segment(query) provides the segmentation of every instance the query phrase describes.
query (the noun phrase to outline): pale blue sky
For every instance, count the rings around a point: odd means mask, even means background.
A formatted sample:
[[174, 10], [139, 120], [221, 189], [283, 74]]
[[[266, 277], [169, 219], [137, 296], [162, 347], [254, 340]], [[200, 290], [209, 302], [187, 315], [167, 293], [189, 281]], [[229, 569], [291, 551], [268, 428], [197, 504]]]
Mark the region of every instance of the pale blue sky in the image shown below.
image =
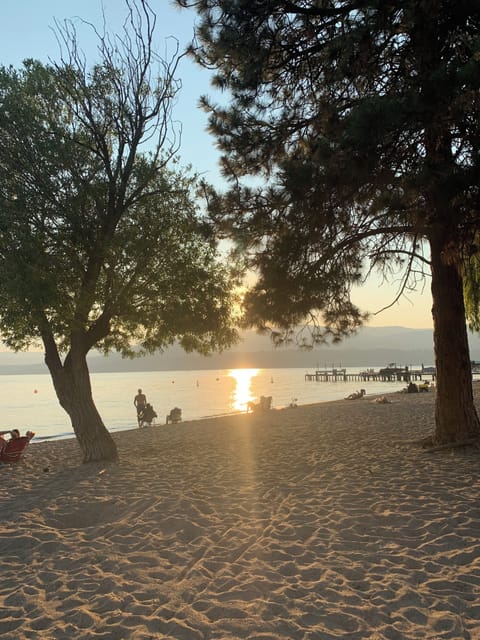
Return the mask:
[[[120, 32], [126, 13], [126, 6], [123, 0], [27, 0], [7, 1], [0, 0], [2, 11], [2, 22], [0, 42], [0, 63], [19, 67], [25, 58], [35, 58], [47, 63], [49, 59], [59, 60], [60, 50], [53, 30], [56, 20], [73, 19], [77, 25], [80, 45], [85, 52], [88, 61], [93, 63], [97, 60], [96, 39], [91, 29], [83, 27], [76, 18], [81, 18], [103, 29], [102, 6], [106, 17], [108, 31]], [[220, 174], [217, 163], [218, 155], [212, 139], [205, 130], [207, 123], [207, 114], [197, 108], [199, 97], [205, 93], [210, 95], [213, 91], [209, 86], [209, 73], [187, 58], [180, 60], [177, 76], [183, 83], [174, 112], [174, 118], [182, 123], [182, 142], [180, 154], [184, 164], [190, 164], [212, 181], [220, 181]], [[178, 40], [181, 52], [193, 37], [195, 17], [193, 12], [178, 9], [166, 0], [153, 0], [152, 5], [157, 14], [157, 22], [155, 42], [162, 57], [169, 58], [174, 51], [175, 44], [171, 36]]]
[[[52, 28], [56, 19], [60, 21], [78, 16], [102, 28], [102, 6], [106, 15], [108, 31], [120, 31], [126, 12], [123, 0], [17, 0], [0, 0], [2, 11], [2, 24], [0, 32], [0, 64], [19, 67], [24, 59], [31, 58], [46, 61], [59, 58], [59, 47]], [[199, 98], [202, 94], [212, 95], [213, 91], [209, 85], [209, 73], [196, 65], [188, 59], [182, 59], [176, 76], [182, 80], [182, 89], [174, 113], [174, 118], [182, 123], [183, 130], [180, 156], [183, 164], [191, 164], [193, 169], [215, 184], [222, 185], [217, 163], [219, 154], [215, 147], [214, 140], [206, 131], [207, 115], [197, 107]], [[152, 7], [157, 13], [157, 41], [160, 52], [172, 51], [172, 44], [165, 39], [173, 35], [183, 49], [193, 36], [196, 15], [190, 11], [180, 11], [167, 0], [151, 0]], [[398, 325], [415, 328], [427, 328], [432, 326], [430, 285], [427, 281], [424, 291], [413, 294], [392, 308], [372, 318], [371, 326]], [[395, 296], [396, 286], [374, 282], [355, 293], [354, 300], [364, 310], [374, 312], [389, 304]], [[80, 42], [89, 62], [96, 62], [95, 40], [88, 31], [80, 30]]]

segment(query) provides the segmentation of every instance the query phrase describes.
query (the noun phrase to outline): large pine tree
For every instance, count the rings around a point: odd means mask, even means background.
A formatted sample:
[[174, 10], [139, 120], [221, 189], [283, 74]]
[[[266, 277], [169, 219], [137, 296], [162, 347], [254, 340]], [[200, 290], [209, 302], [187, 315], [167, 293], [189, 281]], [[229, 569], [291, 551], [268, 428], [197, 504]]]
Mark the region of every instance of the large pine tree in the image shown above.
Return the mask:
[[[222, 197], [211, 193], [211, 203], [245, 248], [254, 247], [252, 263], [260, 278], [246, 298], [251, 324], [273, 324], [287, 329], [312, 316], [323, 329], [313, 332], [313, 340], [323, 339], [325, 332], [343, 336], [362, 322], [362, 313], [350, 302], [350, 289], [375, 267], [386, 275], [402, 272], [403, 288], [415, 287], [426, 274], [431, 278], [437, 386], [435, 442], [457, 442], [479, 437], [480, 425], [474, 405], [462, 282], [462, 265], [478, 252], [479, 208], [480, 3], [475, 0], [379, 0], [177, 0], [181, 6], [194, 6], [199, 14], [198, 43], [192, 52], [200, 63], [216, 69], [215, 84], [231, 93], [226, 107], [203, 102], [211, 114], [211, 129], [223, 151], [223, 171], [232, 181], [232, 191]], [[237, 186], [244, 176], [258, 177], [249, 188]]]

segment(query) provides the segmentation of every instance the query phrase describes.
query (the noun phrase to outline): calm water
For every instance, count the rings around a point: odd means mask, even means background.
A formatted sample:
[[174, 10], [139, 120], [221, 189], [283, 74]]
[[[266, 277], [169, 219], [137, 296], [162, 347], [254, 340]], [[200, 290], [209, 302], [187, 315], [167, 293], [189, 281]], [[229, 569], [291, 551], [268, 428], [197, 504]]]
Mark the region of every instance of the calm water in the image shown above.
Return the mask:
[[[261, 395], [272, 396], [272, 407], [277, 409], [287, 407], [294, 399], [298, 405], [341, 399], [362, 386], [367, 390], [367, 396], [401, 390], [406, 383], [398, 382], [383, 383], [379, 382], [323, 382], [305, 381], [306, 369], [250, 369], [189, 371], [96, 373], [91, 376], [94, 401], [109, 431], [130, 429], [136, 427], [136, 412], [132, 402], [137, 389], [141, 387], [158, 415], [157, 424], [164, 424], [166, 414], [175, 406], [181, 407], [184, 421], [245, 411], [247, 401], [257, 401]], [[31, 428], [36, 434], [37, 439], [74, 437], [68, 416], [59, 405], [48, 373], [27, 375], [0, 375], [0, 387], [3, 404], [1, 429], [18, 427], [22, 432]], [[360, 372], [363, 368], [348, 368], [349, 373]]]

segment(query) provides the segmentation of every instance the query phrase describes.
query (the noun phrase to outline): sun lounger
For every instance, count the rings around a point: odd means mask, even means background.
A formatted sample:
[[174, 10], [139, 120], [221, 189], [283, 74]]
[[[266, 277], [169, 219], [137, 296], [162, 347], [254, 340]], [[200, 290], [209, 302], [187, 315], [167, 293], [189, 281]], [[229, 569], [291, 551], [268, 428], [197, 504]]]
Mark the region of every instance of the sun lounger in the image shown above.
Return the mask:
[[0, 462], [5, 463], [11, 463], [18, 462], [22, 457], [31, 439], [35, 435], [29, 431], [29, 435], [19, 437], [7, 441], [0, 453]]

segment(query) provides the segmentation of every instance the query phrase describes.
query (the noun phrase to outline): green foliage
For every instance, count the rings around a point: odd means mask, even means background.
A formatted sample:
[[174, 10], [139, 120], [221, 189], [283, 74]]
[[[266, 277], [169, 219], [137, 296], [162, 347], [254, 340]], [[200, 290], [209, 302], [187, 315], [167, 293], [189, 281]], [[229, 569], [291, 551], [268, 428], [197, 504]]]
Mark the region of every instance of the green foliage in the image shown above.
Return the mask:
[[[480, 225], [479, 198], [480, 15], [478, 3], [462, 1], [324, 2], [288, 2], [284, 0], [177, 0], [181, 6], [194, 6], [201, 17], [198, 33], [199, 46], [191, 50], [200, 63], [216, 68], [215, 85], [230, 92], [230, 105], [218, 106], [204, 99], [203, 105], [210, 113], [210, 128], [223, 152], [223, 172], [233, 182], [230, 194], [210, 194], [211, 209], [227, 231], [234, 234], [249, 254], [259, 279], [247, 297], [248, 317], [253, 325], [291, 326], [311, 317], [337, 338], [356, 328], [364, 318], [350, 300], [350, 290], [376, 268], [386, 276], [401, 273], [403, 290], [413, 288], [428, 272], [428, 244], [443, 245], [452, 262], [459, 262], [473, 244]], [[245, 187], [245, 179], [254, 176], [254, 186]], [[314, 340], [322, 339], [322, 332], [315, 332]]]
[[464, 294], [466, 314], [470, 330], [480, 332], [480, 254], [478, 253], [464, 260], [463, 269], [463, 274]]
[[237, 273], [220, 262], [212, 229], [195, 205], [196, 178], [179, 169], [154, 146], [150, 152], [140, 150], [140, 142], [148, 138], [153, 117], [156, 87], [141, 87], [138, 104], [133, 94], [128, 100], [116, 91], [123, 85], [125, 74], [105, 64], [96, 66], [88, 76], [69, 64], [46, 66], [29, 60], [21, 70], [0, 68], [0, 259], [0, 329], [5, 345], [18, 350], [52, 337], [60, 350], [67, 352], [74, 343], [85, 353], [93, 347], [131, 355], [138, 349], [151, 352], [179, 340], [186, 349], [206, 353], [228, 346], [236, 339], [233, 320]]

